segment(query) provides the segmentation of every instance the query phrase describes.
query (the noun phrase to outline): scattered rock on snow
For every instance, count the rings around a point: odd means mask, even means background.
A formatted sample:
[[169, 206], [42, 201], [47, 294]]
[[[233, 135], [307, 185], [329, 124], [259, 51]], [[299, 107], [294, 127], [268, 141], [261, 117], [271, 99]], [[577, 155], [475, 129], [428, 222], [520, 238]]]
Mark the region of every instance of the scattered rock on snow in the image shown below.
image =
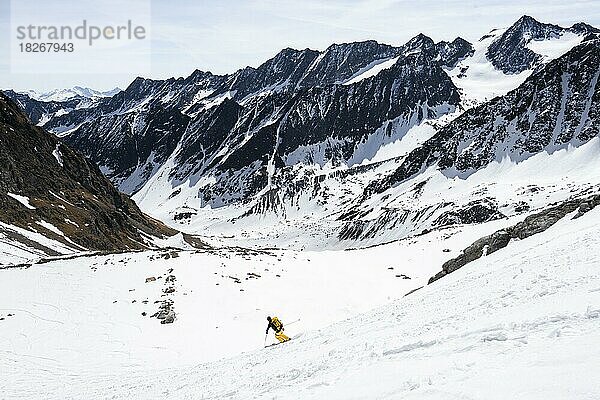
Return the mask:
[[174, 293], [175, 291], [175, 287], [171, 286], [170, 286], [166, 288], [165, 288], [163, 292], [166, 294]]
[[170, 324], [174, 322], [175, 320], [175, 313], [171, 311], [161, 322], [161, 324]]

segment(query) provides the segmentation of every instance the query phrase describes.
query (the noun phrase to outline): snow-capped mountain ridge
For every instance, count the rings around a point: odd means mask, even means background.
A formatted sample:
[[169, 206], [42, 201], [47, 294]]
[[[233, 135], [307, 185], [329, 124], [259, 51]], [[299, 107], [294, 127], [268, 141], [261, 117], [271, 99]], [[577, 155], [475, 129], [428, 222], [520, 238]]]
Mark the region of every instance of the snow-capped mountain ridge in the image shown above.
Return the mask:
[[[168, 131], [155, 132], [162, 137], [166, 135], [174, 140], [186, 129], [185, 114], [199, 120], [206, 119], [201, 113], [215, 113], [207, 110], [230, 98], [242, 105], [246, 111], [245, 123], [238, 124], [238, 130], [266, 132], [258, 126], [276, 117], [273, 113], [287, 102], [299, 100], [323, 90], [328, 96], [336, 81], [352, 76], [360, 67], [371, 62], [371, 57], [378, 58], [395, 54], [399, 50], [374, 42], [364, 42], [355, 44], [333, 45], [318, 57], [315, 52], [286, 49], [257, 69], [249, 68], [241, 70], [229, 77], [217, 76], [199, 71], [194, 72], [190, 77], [160, 81], [138, 78], [123, 92], [103, 101], [98, 107], [75, 110], [71, 113], [59, 116], [47, 123], [45, 127], [76, 126], [66, 141], [90, 156], [107, 171], [113, 171], [112, 178], [117, 182], [130, 180], [127, 175], [137, 169], [138, 161], [148, 160], [149, 152], [132, 157], [121, 155], [125, 146], [132, 146], [125, 154], [130, 154], [145, 146], [136, 146], [131, 138], [123, 137], [121, 132], [131, 132], [129, 117], [130, 112], [141, 114], [135, 120], [145, 125], [145, 116], [153, 113], [152, 103], [159, 103], [165, 114], [172, 115], [176, 121]], [[164, 162], [175, 147], [169, 146], [163, 154], [162, 150], [156, 152], [154, 162]], [[318, 78], [325, 86], [316, 86], [306, 89], [301, 88], [306, 82]], [[340, 66], [324, 68], [329, 59], [342, 60]], [[148, 176], [135, 185], [128, 190], [138, 190], [144, 183]], [[109, 134], [108, 129], [100, 127], [107, 123], [115, 132]], [[140, 131], [149, 132], [148, 126], [141, 126]], [[123, 171], [122, 162], [128, 162], [129, 167]], [[142, 170], [155, 171], [154, 167], [147, 166]], [[457, 102], [447, 97], [447, 103]], [[100, 136], [95, 132], [99, 129], [103, 132]], [[366, 53], [369, 58], [360, 58]], [[97, 149], [101, 149], [101, 154], [97, 155]], [[109, 158], [101, 159], [105, 153]], [[457, 48], [455, 52], [464, 51]], [[257, 114], [252, 110], [260, 110]], [[94, 142], [85, 144], [89, 140]]]
[[118, 87], [107, 91], [100, 91], [86, 87], [74, 86], [73, 88], [63, 89], [56, 89], [46, 92], [39, 92], [31, 90], [25, 91], [20, 93], [28, 95], [32, 99], [45, 102], [62, 102], [76, 98], [81, 98], [94, 99], [114, 96], [114, 95], [123, 90]]
[[490, 45], [487, 52], [487, 56], [495, 67], [506, 73], [519, 73], [529, 69], [535, 68], [542, 60], [542, 56], [529, 48], [528, 45], [535, 41], [541, 41], [551, 39], [557, 39], [568, 33], [572, 33], [579, 36], [584, 36], [600, 33], [600, 29], [596, 28], [584, 23], [575, 24], [569, 28], [564, 28], [557, 25], [541, 23], [529, 16], [523, 16], [512, 26], [508, 29]]
[[[144, 209], [172, 223], [209, 226], [202, 208], [209, 207], [226, 222], [253, 220], [259, 227], [261, 219], [305, 218], [320, 226], [311, 216], [323, 213], [334, 220], [331, 234], [341, 240], [372, 240], [382, 232], [395, 230], [394, 238], [454, 222], [474, 223], [505, 216], [494, 200], [481, 198], [461, 204], [437, 201], [429, 210], [375, 207], [370, 196], [384, 196], [407, 178], [451, 157], [450, 150], [438, 146], [430, 158], [429, 145], [453, 118], [456, 136], [472, 124], [478, 133], [487, 126], [482, 119], [455, 118], [465, 110], [499, 95], [477, 112], [499, 113], [494, 104], [506, 103], [506, 109], [520, 108], [519, 98], [506, 93], [522, 85], [522, 98], [529, 98], [536, 88], [522, 84], [534, 72], [544, 71], [557, 58], [585, 40], [591, 42], [595, 29], [583, 23], [566, 29], [523, 17], [510, 28], [494, 31], [473, 45], [461, 39], [438, 43], [421, 33], [399, 48], [371, 41], [333, 45], [323, 51], [285, 49], [258, 67], [248, 67], [223, 76], [197, 70], [186, 78], [159, 80], [136, 78], [125, 91], [99, 101], [95, 106], [77, 109], [53, 117], [44, 124], [52, 130], [69, 132], [63, 140], [91, 158], [124, 192], [133, 193]], [[459, 172], [476, 171], [500, 159], [504, 149], [492, 157], [496, 150], [507, 144], [512, 156], [526, 149], [531, 157], [544, 149], [532, 143], [538, 139], [510, 128], [510, 118], [491, 125], [503, 131], [479, 142], [457, 144]], [[512, 55], [525, 51], [536, 59], [524, 67], [511, 62]], [[493, 66], [503, 57], [506, 65], [516, 66], [520, 73], [508, 73]], [[578, 118], [566, 107], [566, 127]], [[557, 126], [539, 125], [540, 137]], [[356, 181], [343, 190], [341, 176]], [[556, 82], [556, 71], [547, 71], [548, 82]], [[398, 180], [403, 168], [413, 172]], [[574, 63], [587, 55], [573, 53]], [[415, 184], [415, 196], [419, 194], [422, 182]], [[594, 125], [595, 116], [580, 129]]]
[[[396, 172], [393, 179], [400, 181], [420, 171], [423, 165], [431, 165], [438, 162], [441, 168], [463, 176], [487, 165], [492, 161], [509, 157], [517, 162], [542, 151], [553, 152], [570, 144], [576, 146], [586, 142], [597, 135], [598, 102], [594, 100], [598, 90], [597, 83], [600, 72], [600, 40], [589, 40], [578, 46], [564, 56], [550, 63], [543, 69], [533, 74], [518, 88], [501, 97], [467, 111], [438, 132], [435, 136], [410, 155], [405, 163]], [[385, 188], [391, 183], [387, 182], [380, 187]], [[554, 93], [561, 93], [558, 99]], [[481, 132], [487, 133], [484, 137]]]

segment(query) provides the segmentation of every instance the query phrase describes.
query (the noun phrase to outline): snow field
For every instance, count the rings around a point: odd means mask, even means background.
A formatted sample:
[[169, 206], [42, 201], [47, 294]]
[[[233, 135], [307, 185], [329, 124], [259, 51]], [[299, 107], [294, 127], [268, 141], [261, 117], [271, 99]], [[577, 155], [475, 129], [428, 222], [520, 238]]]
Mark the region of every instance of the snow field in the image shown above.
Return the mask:
[[[112, 334], [101, 340], [103, 327], [89, 327], [72, 320], [73, 316], [98, 309], [82, 306], [86, 301], [84, 292], [76, 282], [55, 301], [57, 309], [37, 304], [31, 293], [21, 301], [19, 293], [32, 286], [44, 289], [28, 275], [17, 292], [6, 297], [7, 289], [2, 287], [2, 304], [13, 304], [28, 308], [47, 307], [34, 318], [23, 309], [8, 323], [4, 320], [2, 343], [3, 352], [1, 390], [10, 398], [111, 398], [236, 399], [259, 398], [296, 399], [364, 399], [368, 398], [449, 399], [481, 398], [492, 399], [594, 399], [600, 396], [599, 366], [600, 348], [600, 254], [591, 250], [600, 246], [600, 210], [595, 209], [574, 221], [569, 215], [545, 232], [524, 240], [512, 242], [508, 247], [465, 266], [447, 277], [404, 298], [400, 298], [316, 331], [316, 322], [290, 327], [288, 333], [297, 336], [292, 342], [266, 349], [258, 349], [225, 359], [188, 365], [173, 366], [167, 351], [144, 348], [145, 353], [155, 351], [163, 356], [162, 363], [137, 364], [119, 352], [110, 352], [95, 343], [117, 343], [125, 337], [118, 332], [129, 329], [130, 343], [122, 343], [129, 352], [136, 352], [136, 341], [148, 339], [150, 329], [158, 326], [153, 319], [132, 324], [133, 314], [110, 318]], [[162, 339], [182, 343], [180, 357], [187, 358], [203, 340], [193, 340], [185, 331], [189, 305], [180, 304], [181, 318], [165, 330]], [[58, 354], [67, 341], [72, 353], [77, 347], [76, 340], [88, 343], [88, 357], [73, 365], [51, 360], [50, 347]], [[44, 274], [46, 279], [56, 274], [70, 280], [82, 272], [81, 265], [64, 266], [48, 265], [17, 272], [29, 275]], [[320, 309], [341, 309], [333, 301], [344, 293], [336, 290], [330, 298], [323, 292], [313, 290], [322, 301]], [[121, 359], [120, 369], [83, 368], [116, 359]], [[253, 341], [259, 348], [264, 324], [258, 320], [248, 329], [258, 331]], [[221, 298], [211, 304], [219, 308], [219, 319], [223, 321], [229, 305]], [[391, 288], [379, 284], [366, 299]], [[252, 340], [240, 330], [229, 324], [240, 340]], [[281, 319], [289, 321], [297, 310], [287, 308]], [[96, 336], [78, 335], [75, 328], [95, 331]], [[391, 246], [386, 249], [389, 260], [396, 256]], [[99, 291], [93, 299], [112, 299]], [[13, 345], [25, 335], [29, 344]], [[143, 261], [144, 272], [157, 268]], [[319, 270], [330, 267], [315, 258]], [[140, 267], [129, 267], [120, 267], [129, 274]], [[220, 347], [219, 339], [214, 338], [213, 347]], [[255, 321], [239, 312], [239, 318]], [[355, 289], [349, 296], [355, 297], [359, 292]], [[346, 260], [336, 257], [338, 264]], [[365, 254], [371, 260], [375, 254]], [[48, 329], [53, 324], [61, 328]], [[183, 262], [182, 254], [176, 261]]]
[[[46, 377], [46, 385], [58, 384], [57, 376], [65, 374], [93, 375], [110, 371], [156, 370], [166, 367], [190, 366], [263, 348], [267, 315], [278, 315], [286, 324], [300, 318], [285, 331], [291, 336], [321, 328], [388, 302], [426, 283], [442, 261], [457, 253], [463, 244], [474, 239], [480, 230], [434, 232], [419, 239], [361, 250], [314, 252], [275, 251], [259, 252], [230, 248], [203, 253], [184, 251], [148, 252], [59, 260], [25, 269], [0, 270], [0, 317], [15, 314], [0, 322], [1, 375], [10, 383], [18, 379], [43, 379], [44, 371], [55, 371], [58, 375]], [[177, 319], [172, 325], [162, 325], [152, 317], [163, 300], [172, 300]], [[165, 282], [170, 275], [175, 276], [174, 284]], [[175, 293], [164, 293], [169, 286], [175, 287]], [[266, 343], [275, 342], [272, 333]], [[444, 248], [452, 248], [454, 252], [443, 252]], [[146, 283], [146, 278], [157, 279]]]

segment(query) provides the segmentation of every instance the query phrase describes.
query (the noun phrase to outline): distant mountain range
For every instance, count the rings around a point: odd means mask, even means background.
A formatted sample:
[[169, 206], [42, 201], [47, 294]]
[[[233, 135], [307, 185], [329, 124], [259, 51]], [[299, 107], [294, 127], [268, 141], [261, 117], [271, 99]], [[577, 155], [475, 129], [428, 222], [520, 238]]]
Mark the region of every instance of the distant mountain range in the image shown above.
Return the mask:
[[68, 89], [56, 89], [46, 92], [37, 92], [33, 90], [29, 90], [24, 92], [18, 92], [28, 96], [32, 99], [45, 102], [55, 101], [56, 102], [61, 102], [74, 99], [75, 98], [86, 98], [91, 99], [107, 97], [111, 97], [123, 90], [116, 88], [103, 92], [84, 87], [76, 86]]
[[[482, 222], [522, 214], [595, 184], [594, 176], [578, 184], [546, 186], [530, 176], [538, 189], [529, 191], [525, 184], [505, 185], [501, 174], [488, 179], [489, 187], [481, 187], [468, 177], [506, 160], [516, 164], [571, 148], [581, 148], [598, 137], [599, 30], [582, 22], [566, 28], [523, 17], [506, 29], [495, 29], [473, 44], [461, 38], [437, 43], [421, 33], [399, 48], [371, 41], [332, 45], [324, 51], [285, 49], [256, 68], [247, 67], [225, 76], [197, 70], [185, 78], [158, 80], [136, 78], [125, 90], [106, 96], [83, 90], [67, 100], [6, 91], [34, 123], [61, 137], [61, 142], [83, 153], [123, 192], [132, 194], [143, 210], [173, 226], [220, 235], [239, 230], [257, 232], [284, 245], [293, 245], [295, 235], [308, 235], [313, 238], [301, 246], [327, 247], [375, 244], [457, 224]], [[454, 185], [454, 178], [466, 182], [460, 192]]]

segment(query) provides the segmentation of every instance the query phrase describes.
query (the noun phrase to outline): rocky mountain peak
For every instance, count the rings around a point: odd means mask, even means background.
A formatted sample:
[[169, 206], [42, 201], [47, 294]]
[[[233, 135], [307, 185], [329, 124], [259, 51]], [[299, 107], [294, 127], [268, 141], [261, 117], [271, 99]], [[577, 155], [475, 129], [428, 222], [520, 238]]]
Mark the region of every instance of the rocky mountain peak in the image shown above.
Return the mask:
[[473, 47], [469, 42], [461, 38], [457, 38], [450, 42], [442, 41], [435, 43], [432, 38], [420, 33], [407, 42], [402, 48], [405, 55], [409, 55], [418, 52], [424, 53], [424, 55], [432, 60], [438, 61], [441, 65], [452, 68], [461, 59], [473, 53]]
[[430, 48], [434, 46], [434, 40], [427, 36], [422, 33], [420, 33], [411, 39], [403, 46], [406, 51], [409, 51], [415, 49], [426, 49]]
[[552, 24], [542, 23], [529, 16], [525, 15], [517, 21], [495, 40], [490, 45], [486, 54], [488, 58], [496, 68], [506, 73], [513, 74], [519, 73], [529, 69], [535, 68], [543, 60], [542, 55], [536, 53], [527, 46], [532, 41], [537, 41], [551, 39], [557, 39], [567, 32], [583, 35], [597, 31], [595, 28], [583, 23], [576, 24], [569, 28], [565, 28]]
[[548, 24], [539, 22], [534, 18], [528, 15], [524, 15], [515, 22], [508, 30], [514, 32], [519, 32], [523, 34], [528, 33], [533, 34], [537, 38], [541, 39], [543, 35], [553, 31], [559, 31], [561, 28], [556, 25]]
[[583, 22], [580, 22], [573, 25], [568, 29], [572, 32], [579, 34], [587, 35], [588, 34], [596, 34], [600, 33], [600, 29], [599, 29], [588, 24]]

